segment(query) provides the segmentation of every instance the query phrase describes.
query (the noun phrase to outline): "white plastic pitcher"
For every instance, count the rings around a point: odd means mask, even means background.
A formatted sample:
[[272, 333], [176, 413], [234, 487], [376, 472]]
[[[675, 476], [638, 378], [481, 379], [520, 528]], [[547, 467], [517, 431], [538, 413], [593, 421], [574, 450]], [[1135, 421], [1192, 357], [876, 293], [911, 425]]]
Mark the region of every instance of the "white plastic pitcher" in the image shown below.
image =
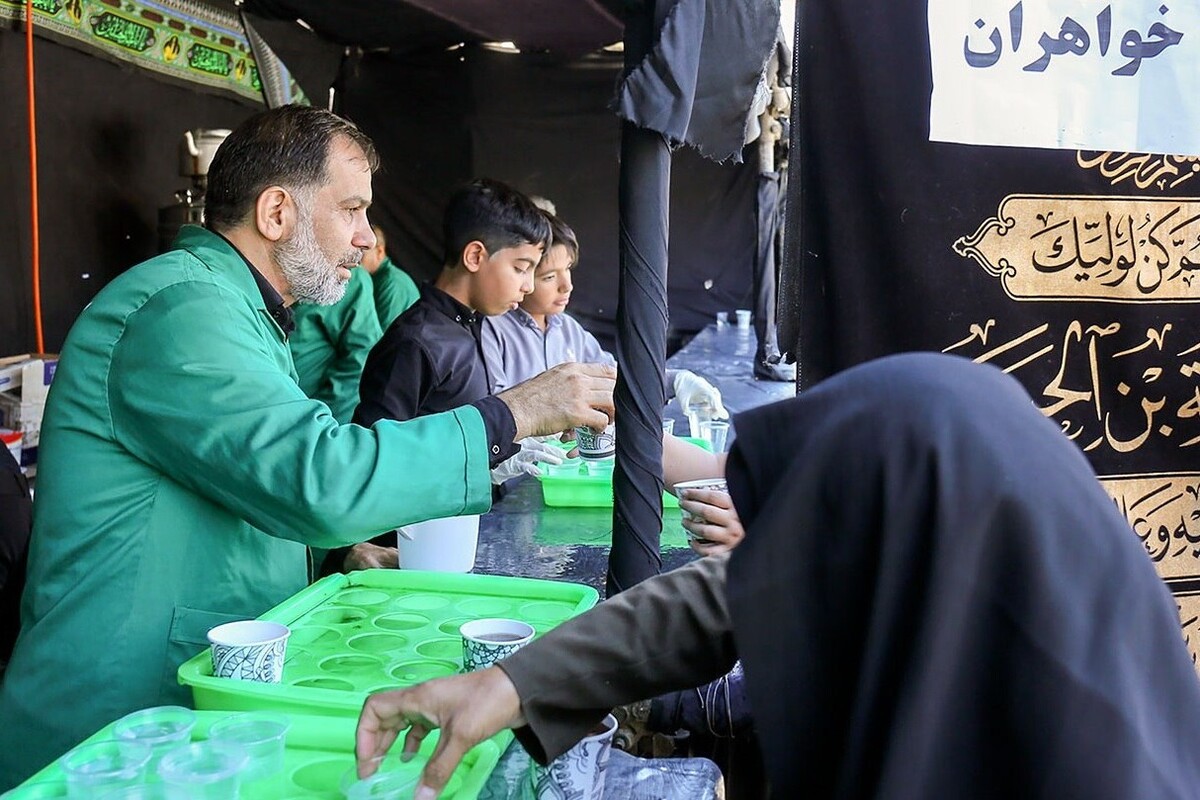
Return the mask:
[[400, 567], [404, 569], [450, 572], [470, 572], [474, 565], [478, 539], [479, 515], [466, 515], [454, 517], [435, 519], [403, 526], [411, 539], [399, 533], [397, 539], [399, 553]]

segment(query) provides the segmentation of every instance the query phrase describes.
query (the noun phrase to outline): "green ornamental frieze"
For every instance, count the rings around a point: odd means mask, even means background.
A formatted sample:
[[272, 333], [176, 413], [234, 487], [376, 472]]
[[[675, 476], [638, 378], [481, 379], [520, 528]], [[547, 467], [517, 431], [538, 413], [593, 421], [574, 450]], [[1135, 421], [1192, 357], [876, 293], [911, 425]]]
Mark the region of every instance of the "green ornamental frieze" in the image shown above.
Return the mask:
[[[35, 31], [87, 50], [100, 51], [109, 56], [170, 77], [224, 91], [261, 102], [263, 97], [259, 68], [238, 16], [193, 0], [33, 0]], [[25, 0], [0, 0], [0, 23], [24, 24]], [[297, 84], [289, 79], [290, 102], [307, 102]]]

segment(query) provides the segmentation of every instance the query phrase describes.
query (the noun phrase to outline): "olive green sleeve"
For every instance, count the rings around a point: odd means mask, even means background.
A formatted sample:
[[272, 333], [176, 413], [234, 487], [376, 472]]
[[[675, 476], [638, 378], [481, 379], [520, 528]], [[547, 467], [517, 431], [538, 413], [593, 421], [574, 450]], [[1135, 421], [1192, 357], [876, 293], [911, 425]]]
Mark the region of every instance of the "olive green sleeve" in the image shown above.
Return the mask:
[[645, 581], [552, 630], [499, 664], [516, 687], [528, 726], [517, 734], [530, 754], [543, 763], [560, 755], [586, 734], [614, 706], [652, 697], [664, 692], [699, 686], [729, 671], [736, 660], [731, 623], [725, 597], [726, 555], [709, 557]]

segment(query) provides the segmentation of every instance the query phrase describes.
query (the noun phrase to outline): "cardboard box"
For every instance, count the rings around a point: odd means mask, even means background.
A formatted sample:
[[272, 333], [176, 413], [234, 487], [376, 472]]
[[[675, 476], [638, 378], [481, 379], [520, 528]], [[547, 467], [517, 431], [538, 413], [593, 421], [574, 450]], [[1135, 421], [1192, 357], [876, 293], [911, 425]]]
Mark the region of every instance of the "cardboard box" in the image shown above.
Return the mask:
[[24, 471], [31, 476], [35, 474], [40, 431], [46, 398], [57, 367], [58, 359], [57, 354], [24, 354], [0, 359], [0, 428], [6, 428], [23, 433], [21, 465]]

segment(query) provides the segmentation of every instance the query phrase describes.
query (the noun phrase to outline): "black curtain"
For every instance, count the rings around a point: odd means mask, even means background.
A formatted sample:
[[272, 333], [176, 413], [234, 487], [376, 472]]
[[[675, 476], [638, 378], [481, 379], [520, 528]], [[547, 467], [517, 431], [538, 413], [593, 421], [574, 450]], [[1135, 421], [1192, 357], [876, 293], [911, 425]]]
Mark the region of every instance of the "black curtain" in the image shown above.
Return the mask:
[[[157, 209], [172, 202], [174, 191], [188, 186], [188, 179], [178, 176], [178, 147], [184, 130], [195, 127], [233, 127], [258, 109], [253, 105], [163, 81], [129, 65], [118, 64], [39, 37], [35, 41], [43, 315], [46, 349], [57, 352], [76, 316], [101, 287], [125, 269], [157, 253]], [[0, 66], [5, 112], [0, 115], [0, 135], [5, 143], [0, 162], [0, 310], [0, 356], [35, 349], [32, 291], [27, 111], [25, 101], [25, 42], [23, 33], [0, 28]]]
[[[570, 311], [612, 350], [617, 288], [617, 188], [620, 124], [608, 107], [620, 69], [620, 57], [591, 57], [567, 62], [533, 54], [505, 54], [468, 45], [455, 51], [404, 55], [370, 53], [345, 65], [339, 91], [339, 110], [360, 125], [379, 145], [384, 165], [375, 182], [376, 201], [371, 216], [385, 228], [393, 256], [417, 278], [431, 278], [441, 264], [441, 210], [455, 187], [475, 176], [490, 176], [551, 199], [580, 238], [581, 254]], [[720, 310], [749, 307], [756, 232], [755, 205], [756, 178], [753, 166], [711, 163], [686, 148], [675, 154], [671, 192], [670, 311], [673, 330], [697, 332]]]

